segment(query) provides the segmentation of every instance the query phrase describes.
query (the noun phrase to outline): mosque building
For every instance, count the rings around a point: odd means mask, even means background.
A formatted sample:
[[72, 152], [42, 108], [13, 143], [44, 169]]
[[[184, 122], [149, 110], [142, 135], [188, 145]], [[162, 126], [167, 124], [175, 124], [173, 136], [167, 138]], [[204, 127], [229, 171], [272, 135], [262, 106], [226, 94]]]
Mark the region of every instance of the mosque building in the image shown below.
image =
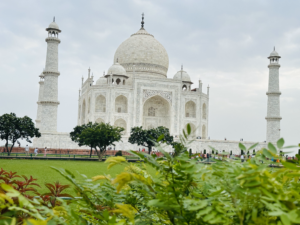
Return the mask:
[[[107, 123], [124, 128], [122, 141], [116, 144], [116, 149], [121, 150], [137, 149], [140, 147], [128, 143], [131, 127], [142, 126], [147, 129], [163, 126], [169, 128], [171, 134], [177, 139], [188, 123], [192, 126], [192, 136], [196, 139], [190, 146], [194, 152], [211, 151], [209, 145], [217, 149], [238, 154], [240, 150], [238, 146], [238, 141], [222, 140], [212, 140], [208, 137], [209, 115], [209, 86], [204, 94], [201, 80], [199, 80], [196, 88], [191, 87], [193, 83], [188, 73], [181, 68], [171, 79], [167, 77], [169, 62], [168, 54], [164, 46], [144, 29], [144, 17], [143, 15], [140, 29], [123, 42], [117, 49], [111, 66], [103, 76], [96, 79], [89, 68], [87, 80], [82, 79], [82, 85], [79, 91], [77, 125], [81, 125], [90, 122]], [[54, 20], [46, 30], [49, 34], [46, 39], [47, 45], [46, 65], [40, 77], [36, 127], [40, 129], [42, 136], [34, 139], [33, 146], [64, 149], [79, 149], [79, 146], [70, 139], [69, 132], [63, 133], [57, 131], [58, 85], [58, 78], [60, 74], [58, 70], [58, 47], [60, 43], [59, 35], [61, 31]], [[279, 55], [275, 50], [270, 54], [268, 99], [267, 124], [267, 142], [276, 142], [280, 137], [280, 113], [279, 98], [280, 94], [279, 87]], [[255, 142], [242, 142], [248, 147]], [[258, 148], [265, 146], [266, 142], [260, 142]]]

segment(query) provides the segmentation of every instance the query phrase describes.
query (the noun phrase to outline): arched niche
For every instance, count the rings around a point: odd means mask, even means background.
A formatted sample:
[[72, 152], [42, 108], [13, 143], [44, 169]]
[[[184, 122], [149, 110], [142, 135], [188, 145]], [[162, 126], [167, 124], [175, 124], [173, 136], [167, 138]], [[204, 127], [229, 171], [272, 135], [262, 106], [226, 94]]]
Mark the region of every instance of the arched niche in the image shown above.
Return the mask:
[[88, 104], [88, 115], [90, 113], [90, 109], [91, 105], [90, 102], [91, 102], [89, 97]]
[[81, 105], [79, 105], [78, 118], [80, 121], [81, 111]]
[[126, 122], [125, 120], [120, 118], [121, 119], [117, 119], [114, 124], [115, 127], [120, 127], [124, 128], [124, 132], [123, 130], [122, 134], [126, 134], [127, 129]]
[[207, 118], [207, 108], [205, 103], [203, 103], [202, 110], [202, 118], [205, 119]]
[[102, 118], [98, 118], [98, 120], [97, 118], [95, 122], [99, 124], [101, 123], [105, 123], [105, 122]]
[[120, 113], [127, 113], [127, 108], [128, 102], [126, 97], [122, 95], [121, 95], [117, 97], [115, 101], [115, 112]]
[[170, 130], [170, 115], [171, 113], [170, 106], [169, 102], [160, 96], [157, 95], [152, 97], [145, 101], [143, 108], [143, 127], [147, 129], [155, 128], [159, 126], [163, 126], [169, 128]]
[[187, 133], [187, 125], [189, 124], [191, 128], [191, 131], [190, 138], [196, 138], [196, 126], [192, 123], [187, 123], [185, 126], [184, 131], [185, 129], [186, 135]]
[[82, 125], [85, 124], [85, 120], [86, 108], [86, 103], [84, 99], [82, 106], [82, 110], [81, 123]]
[[196, 118], [196, 104], [192, 101], [188, 101], [185, 106], [185, 116], [188, 117]]
[[206, 139], [207, 138], [206, 131], [206, 127], [204, 124], [202, 127], [202, 139]]
[[95, 109], [96, 112], [106, 112], [106, 98], [102, 95], [98, 95], [100, 96], [97, 96], [96, 100]]

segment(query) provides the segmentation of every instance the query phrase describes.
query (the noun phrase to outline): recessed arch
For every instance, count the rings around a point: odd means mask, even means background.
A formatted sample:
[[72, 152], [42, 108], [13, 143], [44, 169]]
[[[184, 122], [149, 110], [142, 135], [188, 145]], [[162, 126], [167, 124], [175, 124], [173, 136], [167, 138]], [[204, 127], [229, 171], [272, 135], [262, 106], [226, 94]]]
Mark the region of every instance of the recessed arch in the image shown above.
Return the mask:
[[81, 111], [81, 105], [79, 105], [78, 118], [80, 121]]
[[116, 84], [119, 85], [121, 83], [121, 79], [119, 78], [116, 80]]
[[205, 103], [203, 103], [202, 108], [202, 118], [205, 119], [207, 118], [207, 108]]
[[170, 129], [170, 105], [168, 101], [162, 97], [158, 95], [156, 95], [146, 100], [143, 107], [143, 127], [147, 129], [149, 129], [154, 128], [159, 126], [163, 126]]
[[114, 124], [115, 127], [120, 127], [124, 128], [124, 132], [123, 130], [122, 134], [126, 134], [127, 128], [127, 124], [125, 120], [121, 118], [119, 119], [117, 119]]
[[196, 118], [196, 104], [192, 101], [188, 101], [185, 106], [185, 116], [188, 117]]
[[193, 123], [187, 123], [184, 128], [184, 129], [187, 135], [187, 125], [190, 124], [191, 130], [190, 138], [191, 136], [191, 138], [195, 138], [196, 136], [196, 127]]
[[127, 113], [127, 110], [128, 102], [126, 97], [122, 95], [118, 96], [115, 100], [115, 112], [120, 113]]
[[187, 91], [187, 86], [184, 84], [182, 87], [182, 89], [183, 91]]
[[95, 109], [96, 112], [106, 112], [106, 98], [102, 95], [98, 95], [100, 96], [97, 96], [96, 100]]
[[85, 124], [85, 118], [86, 108], [86, 104], [85, 100], [83, 100], [82, 109], [81, 123], [82, 125]]
[[90, 109], [91, 105], [90, 103], [91, 101], [89, 96], [88, 105], [88, 115], [90, 113]]
[[207, 131], [206, 133], [206, 127], [204, 124], [202, 127], [202, 138], [205, 139], [207, 138], [207, 133], [206, 135]]
[[105, 121], [101, 118], [97, 118], [95, 122], [99, 124], [101, 123], [105, 123]]

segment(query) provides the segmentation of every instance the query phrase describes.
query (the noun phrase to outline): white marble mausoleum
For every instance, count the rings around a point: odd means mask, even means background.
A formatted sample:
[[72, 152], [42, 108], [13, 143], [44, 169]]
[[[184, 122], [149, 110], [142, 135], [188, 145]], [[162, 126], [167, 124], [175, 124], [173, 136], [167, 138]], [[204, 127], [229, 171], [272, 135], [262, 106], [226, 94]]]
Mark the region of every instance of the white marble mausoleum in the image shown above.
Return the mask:
[[[124, 128], [122, 142], [116, 143], [116, 149], [121, 150], [137, 149], [140, 147], [127, 142], [132, 127], [141, 126], [147, 129], [163, 126], [169, 128], [171, 134], [177, 139], [188, 123], [191, 125], [195, 142], [190, 146], [194, 152], [212, 151], [208, 146], [213, 146], [220, 151], [224, 150], [239, 154], [238, 141], [221, 140], [210, 140], [208, 133], [209, 121], [209, 87], [203, 92], [201, 79], [194, 85], [189, 75], [182, 67], [176, 74], [168, 74], [169, 60], [168, 53], [162, 44], [151, 34], [144, 29], [144, 20], [140, 29], [129, 37], [117, 48], [111, 65], [101, 77], [93, 77], [89, 68], [87, 79], [82, 78], [82, 84], [79, 92], [77, 121], [74, 121], [74, 126], [85, 124], [89, 122], [108, 123]], [[46, 39], [47, 45], [46, 66], [40, 77], [40, 84], [36, 125], [42, 133], [42, 137], [34, 140], [33, 146], [66, 149], [79, 149], [78, 145], [70, 140], [69, 133], [62, 133], [57, 131], [58, 81], [60, 74], [58, 70], [58, 46], [61, 42], [58, 36], [61, 31], [54, 20], [46, 30], [49, 34]], [[275, 142], [280, 136], [279, 77], [279, 65], [278, 61], [280, 57], [274, 49], [269, 58], [270, 60], [269, 89], [267, 93], [268, 97], [267, 136], [267, 141]], [[242, 142], [248, 147], [255, 142]], [[261, 142], [257, 148], [263, 147], [267, 143]]]

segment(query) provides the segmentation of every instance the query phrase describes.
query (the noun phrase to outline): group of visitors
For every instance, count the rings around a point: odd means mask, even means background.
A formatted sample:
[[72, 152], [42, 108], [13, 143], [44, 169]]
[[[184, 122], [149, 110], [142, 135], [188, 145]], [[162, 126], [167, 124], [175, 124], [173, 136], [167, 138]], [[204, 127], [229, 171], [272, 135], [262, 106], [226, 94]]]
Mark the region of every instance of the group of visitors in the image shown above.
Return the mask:
[[[26, 156], [29, 156], [29, 146], [27, 145], [26, 144], [25, 151]], [[37, 156], [39, 152], [38, 148], [36, 147], [34, 150], [34, 156]], [[44, 152], [44, 157], [48, 156], [47, 155], [47, 149], [48, 151], [47, 147], [45, 147]]]

